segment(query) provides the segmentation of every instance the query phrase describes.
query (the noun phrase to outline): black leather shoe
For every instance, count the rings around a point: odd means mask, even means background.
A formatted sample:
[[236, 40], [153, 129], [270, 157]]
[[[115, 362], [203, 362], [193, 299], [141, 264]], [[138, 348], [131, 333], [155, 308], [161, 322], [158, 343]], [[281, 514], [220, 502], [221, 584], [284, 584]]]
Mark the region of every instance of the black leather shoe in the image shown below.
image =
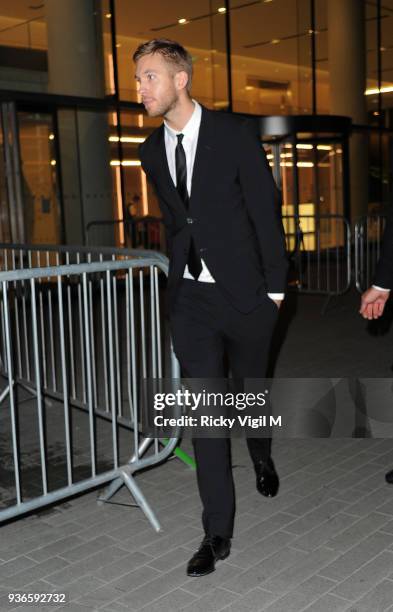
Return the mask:
[[261, 461], [255, 465], [256, 477], [256, 485], [258, 492], [267, 497], [273, 497], [277, 494], [279, 487], [279, 478], [274, 465], [273, 461], [270, 457], [267, 461]]
[[222, 560], [228, 557], [230, 553], [231, 540], [217, 536], [212, 536], [206, 535], [197, 551], [190, 560], [187, 567], [187, 576], [198, 577], [206, 575], [215, 570], [215, 562], [218, 560]]
[[386, 482], [390, 484], [393, 484], [393, 470], [390, 470], [390, 471], [386, 473], [385, 478]]

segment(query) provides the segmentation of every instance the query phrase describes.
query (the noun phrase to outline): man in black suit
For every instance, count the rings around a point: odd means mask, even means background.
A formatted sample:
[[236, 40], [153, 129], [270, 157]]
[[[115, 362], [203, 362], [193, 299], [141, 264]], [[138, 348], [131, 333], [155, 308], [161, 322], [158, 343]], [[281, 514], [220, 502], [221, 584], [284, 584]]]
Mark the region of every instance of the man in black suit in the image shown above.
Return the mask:
[[[167, 233], [170, 262], [167, 288], [170, 323], [174, 347], [184, 376], [191, 378], [222, 378], [226, 376], [224, 357], [228, 359], [232, 377], [237, 380], [265, 377], [269, 345], [286, 284], [287, 264], [281, 220], [276, 206], [277, 190], [254, 124], [229, 114], [210, 111], [190, 97], [192, 62], [190, 54], [178, 43], [162, 38], [143, 43], [135, 52], [136, 78], [145, 108], [150, 117], [164, 116], [164, 123], [152, 133], [139, 148], [142, 166], [158, 197]], [[235, 502], [230, 456], [230, 441], [222, 438], [193, 438], [197, 467], [197, 480], [203, 507], [202, 521], [206, 537], [188, 565], [187, 574], [193, 576], [202, 576], [214, 570], [216, 560], [228, 557], [233, 529]], [[270, 452], [271, 439], [248, 439], [248, 448], [256, 471], [258, 492], [266, 496], [276, 496], [279, 481]]]
[[[393, 287], [393, 217], [391, 212], [388, 218], [383, 238], [380, 258], [378, 262], [373, 284], [367, 291], [362, 294], [361, 301], [360, 314], [366, 319], [370, 320], [379, 318], [383, 314], [387, 300], [389, 299], [391, 290]], [[385, 474], [386, 481], [390, 484], [393, 484], [393, 469]]]

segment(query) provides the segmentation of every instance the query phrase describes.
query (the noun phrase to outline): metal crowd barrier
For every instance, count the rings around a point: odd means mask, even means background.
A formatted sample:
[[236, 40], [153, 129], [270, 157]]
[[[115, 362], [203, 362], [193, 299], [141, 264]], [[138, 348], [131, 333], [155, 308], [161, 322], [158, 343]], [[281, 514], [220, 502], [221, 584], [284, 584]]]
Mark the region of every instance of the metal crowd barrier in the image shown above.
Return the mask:
[[165, 229], [162, 219], [158, 217], [147, 216], [143, 217], [135, 217], [131, 219], [123, 220], [94, 220], [87, 224], [85, 230], [87, 244], [96, 244], [96, 240], [94, 240], [94, 229], [106, 227], [112, 227], [122, 232], [123, 241], [127, 248], [140, 249], [145, 249], [159, 251], [163, 253], [167, 253], [167, 249]]
[[355, 225], [355, 242], [354, 246], [355, 262], [355, 281], [356, 287], [361, 293], [368, 289], [373, 281], [377, 263], [380, 256], [382, 240], [386, 222], [386, 215], [368, 215], [359, 219]]
[[[56, 245], [27, 245], [2, 243], [0, 247], [0, 271], [31, 270], [45, 266], [74, 264], [135, 259], [150, 257], [160, 263], [163, 270], [167, 270], [168, 259], [162, 254], [145, 250], [132, 250], [109, 248], [79, 247]], [[46, 393], [56, 398], [58, 393], [56, 374], [58, 363], [56, 359], [54, 347], [52, 294], [57, 290], [51, 286], [50, 278], [41, 277], [39, 281], [39, 287], [46, 288], [47, 302], [44, 310], [44, 291], [39, 292], [39, 304], [38, 315], [40, 319], [42, 339], [47, 348], [43, 355], [43, 382]], [[98, 406], [97, 399], [97, 379], [95, 355], [97, 349], [97, 331], [104, 323], [103, 319], [99, 322], [94, 320], [93, 311], [93, 282], [89, 279], [88, 286], [90, 297], [89, 332], [92, 339], [93, 361], [92, 367], [93, 379], [94, 408], [100, 415], [105, 417], [109, 411], [108, 392], [107, 353], [105, 345], [106, 340], [104, 335], [102, 351], [104, 361], [103, 378], [105, 393], [105, 402]], [[26, 296], [22, 293], [20, 300], [21, 313], [16, 347], [18, 356], [17, 371], [18, 380], [23, 384], [33, 384], [30, 365], [31, 348], [29, 344], [26, 315]], [[72, 359], [70, 365], [70, 385], [71, 397], [75, 406], [85, 407], [87, 394], [85, 377], [86, 357], [83, 351], [78, 356], [78, 362]], [[74, 305], [70, 304], [71, 292], [69, 287], [68, 306], [69, 313], [78, 321], [80, 331], [83, 327], [83, 308], [80, 287], [78, 291], [78, 300]], [[122, 335], [119, 330], [119, 322], [114, 320], [114, 335], [117, 348], [121, 344]], [[77, 362], [81, 370], [81, 380], [76, 385], [76, 374]], [[121, 372], [124, 367], [120, 363], [117, 372], [119, 388]], [[70, 351], [73, 356], [75, 341], [70, 336]], [[122, 418], [121, 396], [118, 402], [118, 416]], [[4, 360], [4, 347], [0, 347], [0, 365]], [[147, 268], [140, 268], [144, 278], [148, 273]], [[101, 305], [104, 300], [102, 293], [103, 285], [101, 279]], [[127, 354], [127, 371], [129, 371], [129, 355]], [[115, 288], [120, 280], [114, 277]], [[131, 332], [127, 329], [127, 334]]]
[[59, 245], [7, 243], [0, 243], [0, 271], [7, 271], [21, 269], [28, 269], [40, 267], [56, 265], [66, 265], [78, 263], [89, 263], [97, 261], [110, 261], [142, 257], [157, 258], [165, 267], [168, 263], [168, 259], [164, 253], [159, 252], [143, 248], [141, 249], [133, 249], [99, 246], [87, 246]]
[[[20, 245], [2, 245], [2, 264], [13, 268], [0, 272], [0, 372], [7, 384], [0, 396], [2, 407], [0, 415], [3, 472], [8, 474], [8, 497], [0, 503], [0, 522], [104, 484], [110, 485], [101, 499], [108, 500], [124, 483], [156, 531], [160, 530], [159, 522], [134, 479], [135, 471], [160, 463], [172, 454], [178, 442], [178, 436], [162, 442], [144, 435], [142, 379], [166, 376], [177, 384], [180, 377], [179, 366], [161, 320], [160, 312], [159, 271], [167, 275], [167, 261], [165, 256], [134, 252], [126, 254], [121, 250], [121, 260], [113, 261], [117, 253], [66, 247], [45, 247], [45, 258], [39, 246], [25, 248]], [[61, 259], [91, 259], [85, 262], [34, 268], [32, 264], [40, 252], [41, 261], [54, 258], [57, 264]], [[93, 255], [101, 261], [92, 262]], [[103, 261], [106, 254], [111, 261]]]
[[290, 258], [290, 274], [289, 279], [290, 287], [300, 293], [317, 294], [331, 296], [343, 294], [348, 290], [351, 284], [351, 230], [348, 222], [342, 215], [300, 215], [284, 215], [282, 219], [285, 233], [287, 248]]
[[[286, 237], [287, 249], [290, 254], [290, 288], [300, 293], [307, 293], [331, 296], [343, 294], [349, 289], [351, 282], [351, 230], [348, 221], [341, 215], [315, 215], [299, 214], [297, 215], [283, 215], [282, 220]], [[91, 228], [109, 225], [122, 226], [126, 235], [125, 227], [130, 226], [129, 237], [131, 244], [143, 248], [155, 248], [164, 253], [166, 253], [165, 234], [161, 218], [144, 217], [128, 221], [92, 221], [86, 228], [86, 234], [88, 238]], [[149, 238], [149, 233], [156, 223], [160, 223], [160, 240], [156, 239], [153, 243]], [[135, 237], [138, 224], [140, 225], [139, 238]]]

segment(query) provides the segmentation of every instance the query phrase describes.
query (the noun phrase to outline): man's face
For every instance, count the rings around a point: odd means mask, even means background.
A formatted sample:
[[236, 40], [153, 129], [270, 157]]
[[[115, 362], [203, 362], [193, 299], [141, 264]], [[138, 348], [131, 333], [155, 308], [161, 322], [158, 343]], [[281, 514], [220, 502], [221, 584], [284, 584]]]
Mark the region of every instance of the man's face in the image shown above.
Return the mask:
[[159, 53], [154, 53], [140, 58], [136, 63], [136, 72], [135, 76], [140, 94], [148, 115], [152, 117], [163, 116], [175, 107], [179, 99], [179, 91], [176, 85], [177, 74], [171, 64], [164, 59]]

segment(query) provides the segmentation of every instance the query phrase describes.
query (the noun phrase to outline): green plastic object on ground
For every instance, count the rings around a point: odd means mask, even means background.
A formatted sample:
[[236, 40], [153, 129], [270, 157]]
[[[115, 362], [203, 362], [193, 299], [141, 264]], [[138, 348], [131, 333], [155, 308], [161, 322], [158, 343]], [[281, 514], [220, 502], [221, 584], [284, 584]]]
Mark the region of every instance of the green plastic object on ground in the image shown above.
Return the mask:
[[[196, 464], [195, 460], [179, 447], [175, 449], [173, 454], [186, 464], [190, 466], [192, 469], [196, 469]], [[164, 438], [159, 440], [165, 445], [168, 445], [169, 440]]]

